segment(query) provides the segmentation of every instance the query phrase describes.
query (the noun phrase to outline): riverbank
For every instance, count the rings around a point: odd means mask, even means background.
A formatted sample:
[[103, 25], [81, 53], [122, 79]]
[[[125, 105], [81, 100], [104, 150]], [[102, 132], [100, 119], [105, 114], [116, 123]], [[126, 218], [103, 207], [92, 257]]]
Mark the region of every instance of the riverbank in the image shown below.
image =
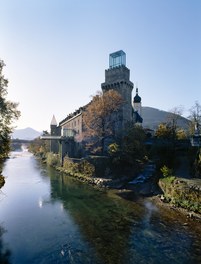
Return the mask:
[[[201, 194], [197, 194], [199, 188], [195, 187], [193, 183], [194, 179], [187, 181], [192, 183], [187, 186], [181, 179], [174, 177], [172, 178], [177, 179], [174, 184], [168, 180], [168, 177], [160, 179], [155, 174], [155, 167], [153, 164], [149, 164], [137, 177], [136, 174], [132, 177], [128, 177], [124, 176], [116, 178], [112, 177], [109, 173], [108, 176], [100, 177], [94, 176], [96, 167], [89, 162], [84, 159], [80, 161], [67, 159], [65, 162], [65, 166], [61, 167], [59, 166], [55, 166], [56, 170], [80, 181], [88, 184], [98, 189], [106, 190], [108, 189], [116, 191], [117, 195], [125, 199], [133, 201], [140, 199], [150, 199], [154, 203], [161, 207], [163, 206], [168, 208], [172, 210], [178, 208], [179, 211], [183, 213], [188, 217], [195, 219], [199, 219], [201, 210]], [[106, 167], [104, 165], [104, 170]]]
[[[191, 219], [187, 221], [185, 217], [162, 207], [158, 209], [153, 202], [149, 202], [149, 197], [145, 196], [145, 187], [149, 183], [135, 184], [141, 190], [139, 198], [133, 190], [123, 190], [127, 183], [119, 189], [105, 188], [97, 190], [96, 184], [92, 187], [79, 181], [73, 177], [67, 176], [44, 164], [40, 164], [34, 157], [26, 152], [13, 153], [13, 157], [6, 161], [3, 172], [6, 177], [6, 183], [2, 189], [1, 210], [1, 226], [6, 231], [1, 238], [2, 250], [10, 252], [8, 263], [83, 263], [126, 263], [185, 263], [199, 263], [200, 257], [200, 246], [201, 241], [200, 224]], [[15, 213], [15, 219], [11, 217]], [[128, 196], [129, 200], [125, 200]]]
[[[160, 208], [165, 208], [172, 211], [173, 210], [185, 216], [187, 220], [191, 220], [201, 222], [201, 215], [200, 213], [183, 207], [179, 204], [173, 204], [170, 199], [169, 201], [164, 199], [165, 194], [164, 191], [160, 188], [160, 184], [158, 184], [159, 180], [152, 178], [147, 181], [143, 183], [137, 184], [130, 184], [127, 178], [123, 177], [120, 179], [115, 179], [115, 180], [103, 178], [97, 178], [83, 177], [79, 175], [68, 175], [71, 177], [75, 178], [80, 181], [91, 185], [97, 188], [102, 189], [111, 190], [123, 199], [129, 200], [133, 202], [139, 200], [147, 200], [153, 203]], [[192, 189], [192, 187], [197, 188], [193, 183], [196, 182], [192, 179], [187, 181], [191, 182], [191, 184], [188, 188]], [[177, 179], [177, 186], [179, 189], [179, 183], [183, 184], [183, 181]], [[183, 194], [185, 197], [185, 192], [189, 194], [189, 190], [185, 189]], [[201, 199], [201, 196], [196, 196], [200, 199]]]
[[148, 198], [148, 200], [149, 200], [155, 204], [158, 208], [164, 208], [168, 209], [172, 211], [176, 211], [180, 214], [184, 215], [185, 216], [187, 221], [190, 220], [196, 221], [201, 223], [201, 214], [191, 211], [188, 210], [184, 208], [173, 205], [171, 203], [165, 202], [161, 200], [161, 195], [156, 195], [158, 196], [153, 196]]

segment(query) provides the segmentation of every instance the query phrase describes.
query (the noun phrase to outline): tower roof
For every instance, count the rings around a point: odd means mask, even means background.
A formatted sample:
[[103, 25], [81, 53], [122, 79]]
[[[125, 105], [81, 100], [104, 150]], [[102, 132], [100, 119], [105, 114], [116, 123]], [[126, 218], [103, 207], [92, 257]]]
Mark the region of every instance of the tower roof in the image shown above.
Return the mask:
[[136, 88], [136, 94], [133, 101], [135, 103], [140, 103], [141, 102], [141, 98], [138, 94], [138, 88]]
[[121, 66], [126, 66], [126, 53], [122, 50], [118, 50], [120, 51], [117, 51], [113, 53], [112, 52], [109, 56], [109, 68], [113, 68]]
[[57, 122], [55, 116], [53, 115], [51, 123], [51, 125], [56, 125], [57, 127]]

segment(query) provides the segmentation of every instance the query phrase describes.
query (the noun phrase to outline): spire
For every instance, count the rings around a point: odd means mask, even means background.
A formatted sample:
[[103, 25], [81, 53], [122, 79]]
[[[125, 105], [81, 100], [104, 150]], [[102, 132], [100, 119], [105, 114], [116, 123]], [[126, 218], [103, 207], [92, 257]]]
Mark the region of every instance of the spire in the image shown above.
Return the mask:
[[55, 116], [53, 115], [51, 123], [51, 125], [56, 125], [57, 127], [57, 122]]
[[133, 101], [135, 103], [141, 103], [141, 98], [138, 94], [138, 87], [136, 87], [136, 94]]

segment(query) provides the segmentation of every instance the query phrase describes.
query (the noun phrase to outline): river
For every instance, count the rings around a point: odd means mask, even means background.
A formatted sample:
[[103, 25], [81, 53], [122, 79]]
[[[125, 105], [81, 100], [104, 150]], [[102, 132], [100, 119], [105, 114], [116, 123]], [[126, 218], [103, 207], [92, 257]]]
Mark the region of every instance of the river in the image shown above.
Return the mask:
[[6, 178], [6, 183], [0, 191], [0, 263], [27, 264], [84, 263], [103, 264], [154, 263], [201, 263], [201, 228], [200, 223], [191, 220], [173, 210], [157, 207], [149, 201], [128, 201], [115, 194], [111, 191], [107, 192], [98, 190], [75, 180], [41, 164], [33, 155], [26, 151], [12, 152], [10, 157], [6, 162], [3, 169], [3, 174]]

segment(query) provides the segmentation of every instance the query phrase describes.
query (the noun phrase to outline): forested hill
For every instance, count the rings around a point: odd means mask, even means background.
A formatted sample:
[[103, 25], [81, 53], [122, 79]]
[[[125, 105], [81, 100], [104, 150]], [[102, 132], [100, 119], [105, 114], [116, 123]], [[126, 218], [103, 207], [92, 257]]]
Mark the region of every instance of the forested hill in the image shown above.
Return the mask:
[[[142, 107], [143, 126], [143, 127], [152, 129], [156, 129], [160, 123], [162, 123], [167, 122], [168, 118], [169, 117], [171, 113], [166, 111], [161, 110], [151, 107]], [[190, 121], [187, 119], [183, 117], [180, 117], [178, 121], [178, 126], [182, 128], [187, 129]]]

